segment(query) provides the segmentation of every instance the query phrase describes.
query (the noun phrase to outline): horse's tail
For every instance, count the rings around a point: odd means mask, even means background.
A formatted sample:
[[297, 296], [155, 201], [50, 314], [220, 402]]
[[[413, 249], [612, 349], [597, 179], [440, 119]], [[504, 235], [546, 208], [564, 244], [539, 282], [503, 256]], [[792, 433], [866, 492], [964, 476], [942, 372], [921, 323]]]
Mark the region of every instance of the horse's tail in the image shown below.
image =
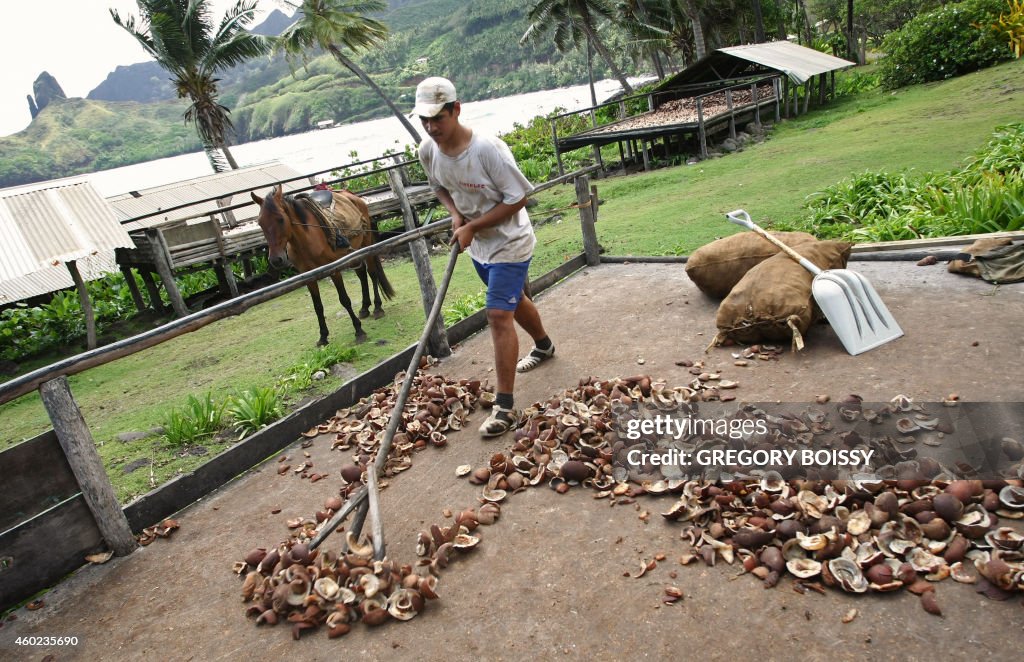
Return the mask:
[[390, 300], [395, 296], [395, 291], [384, 271], [383, 265], [379, 255], [372, 255], [366, 258], [366, 263], [371, 275], [377, 283], [384, 298]]

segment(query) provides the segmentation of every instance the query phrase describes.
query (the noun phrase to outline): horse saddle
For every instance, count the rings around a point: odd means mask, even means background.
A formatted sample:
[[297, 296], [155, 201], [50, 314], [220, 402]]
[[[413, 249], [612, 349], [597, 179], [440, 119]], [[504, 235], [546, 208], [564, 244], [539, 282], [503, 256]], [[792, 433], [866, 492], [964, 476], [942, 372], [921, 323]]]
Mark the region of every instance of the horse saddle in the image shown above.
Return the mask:
[[317, 205], [326, 210], [330, 210], [333, 205], [333, 193], [329, 190], [313, 190], [303, 195], [316, 203]]
[[328, 241], [337, 250], [350, 248], [351, 244], [344, 229], [339, 224], [334, 216], [334, 197], [331, 190], [314, 190], [298, 194], [296, 198], [309, 200], [322, 210], [320, 224], [323, 229]]

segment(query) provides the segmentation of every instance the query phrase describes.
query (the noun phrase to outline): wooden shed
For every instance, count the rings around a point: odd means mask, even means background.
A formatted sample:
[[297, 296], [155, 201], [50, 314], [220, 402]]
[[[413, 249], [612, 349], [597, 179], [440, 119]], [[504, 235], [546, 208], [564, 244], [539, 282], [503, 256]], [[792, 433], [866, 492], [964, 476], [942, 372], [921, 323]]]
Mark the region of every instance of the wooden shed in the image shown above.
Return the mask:
[[[759, 127], [766, 115], [777, 121], [787, 110], [791, 89], [796, 96], [798, 88], [803, 86], [805, 111], [810, 100], [814, 77], [818, 77], [820, 103], [826, 100], [825, 75], [854, 63], [788, 42], [772, 42], [717, 49], [683, 71], [667, 79], [650, 92], [557, 116], [553, 120], [571, 115], [589, 114], [591, 128], [571, 135], [559, 136], [556, 121], [552, 122], [553, 137], [561, 171], [561, 153], [587, 146], [593, 147], [596, 161], [600, 159], [599, 147], [617, 143], [623, 162], [641, 155], [645, 169], [650, 167], [649, 152], [659, 138], [666, 152], [677, 153], [696, 142], [701, 157], [707, 158], [709, 136], [727, 130], [735, 140], [738, 126], [750, 121]], [[600, 124], [597, 116], [608, 114], [609, 107], [616, 111], [616, 120]], [[794, 96], [794, 114], [799, 110]]]

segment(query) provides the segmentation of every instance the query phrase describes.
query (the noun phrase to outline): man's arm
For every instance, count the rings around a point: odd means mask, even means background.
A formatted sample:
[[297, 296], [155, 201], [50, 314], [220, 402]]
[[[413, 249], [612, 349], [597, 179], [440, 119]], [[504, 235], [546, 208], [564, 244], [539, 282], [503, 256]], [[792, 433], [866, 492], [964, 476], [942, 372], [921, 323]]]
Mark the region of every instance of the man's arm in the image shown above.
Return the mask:
[[465, 218], [457, 208], [450, 193], [446, 188], [438, 186], [434, 190], [436, 197], [448, 211], [453, 221], [452, 230], [456, 230], [465, 223]]
[[[513, 204], [499, 203], [477, 218], [460, 224], [457, 228], [454, 222], [455, 217], [453, 213], [453, 228], [454, 232], [452, 242], [458, 241], [461, 250], [465, 250], [473, 240], [477, 231], [494, 226], [504, 221], [516, 213], [526, 205], [528, 197], [524, 196], [521, 200]], [[437, 198], [441, 199], [440, 191]]]

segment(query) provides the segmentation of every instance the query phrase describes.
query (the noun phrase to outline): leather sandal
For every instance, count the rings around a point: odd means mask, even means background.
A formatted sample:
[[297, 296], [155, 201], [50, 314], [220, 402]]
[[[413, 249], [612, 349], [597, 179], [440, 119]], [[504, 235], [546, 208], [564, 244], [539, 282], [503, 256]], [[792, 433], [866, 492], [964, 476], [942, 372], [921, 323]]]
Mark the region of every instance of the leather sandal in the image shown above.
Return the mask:
[[480, 435], [485, 438], [496, 437], [501, 435], [516, 426], [518, 416], [516, 410], [503, 408], [496, 405], [491, 408], [491, 413], [479, 428]]
[[553, 356], [556, 347], [552, 344], [550, 348], [544, 350], [534, 347], [529, 354], [518, 361], [516, 368], [518, 373], [525, 373], [535, 368], [543, 362]]

